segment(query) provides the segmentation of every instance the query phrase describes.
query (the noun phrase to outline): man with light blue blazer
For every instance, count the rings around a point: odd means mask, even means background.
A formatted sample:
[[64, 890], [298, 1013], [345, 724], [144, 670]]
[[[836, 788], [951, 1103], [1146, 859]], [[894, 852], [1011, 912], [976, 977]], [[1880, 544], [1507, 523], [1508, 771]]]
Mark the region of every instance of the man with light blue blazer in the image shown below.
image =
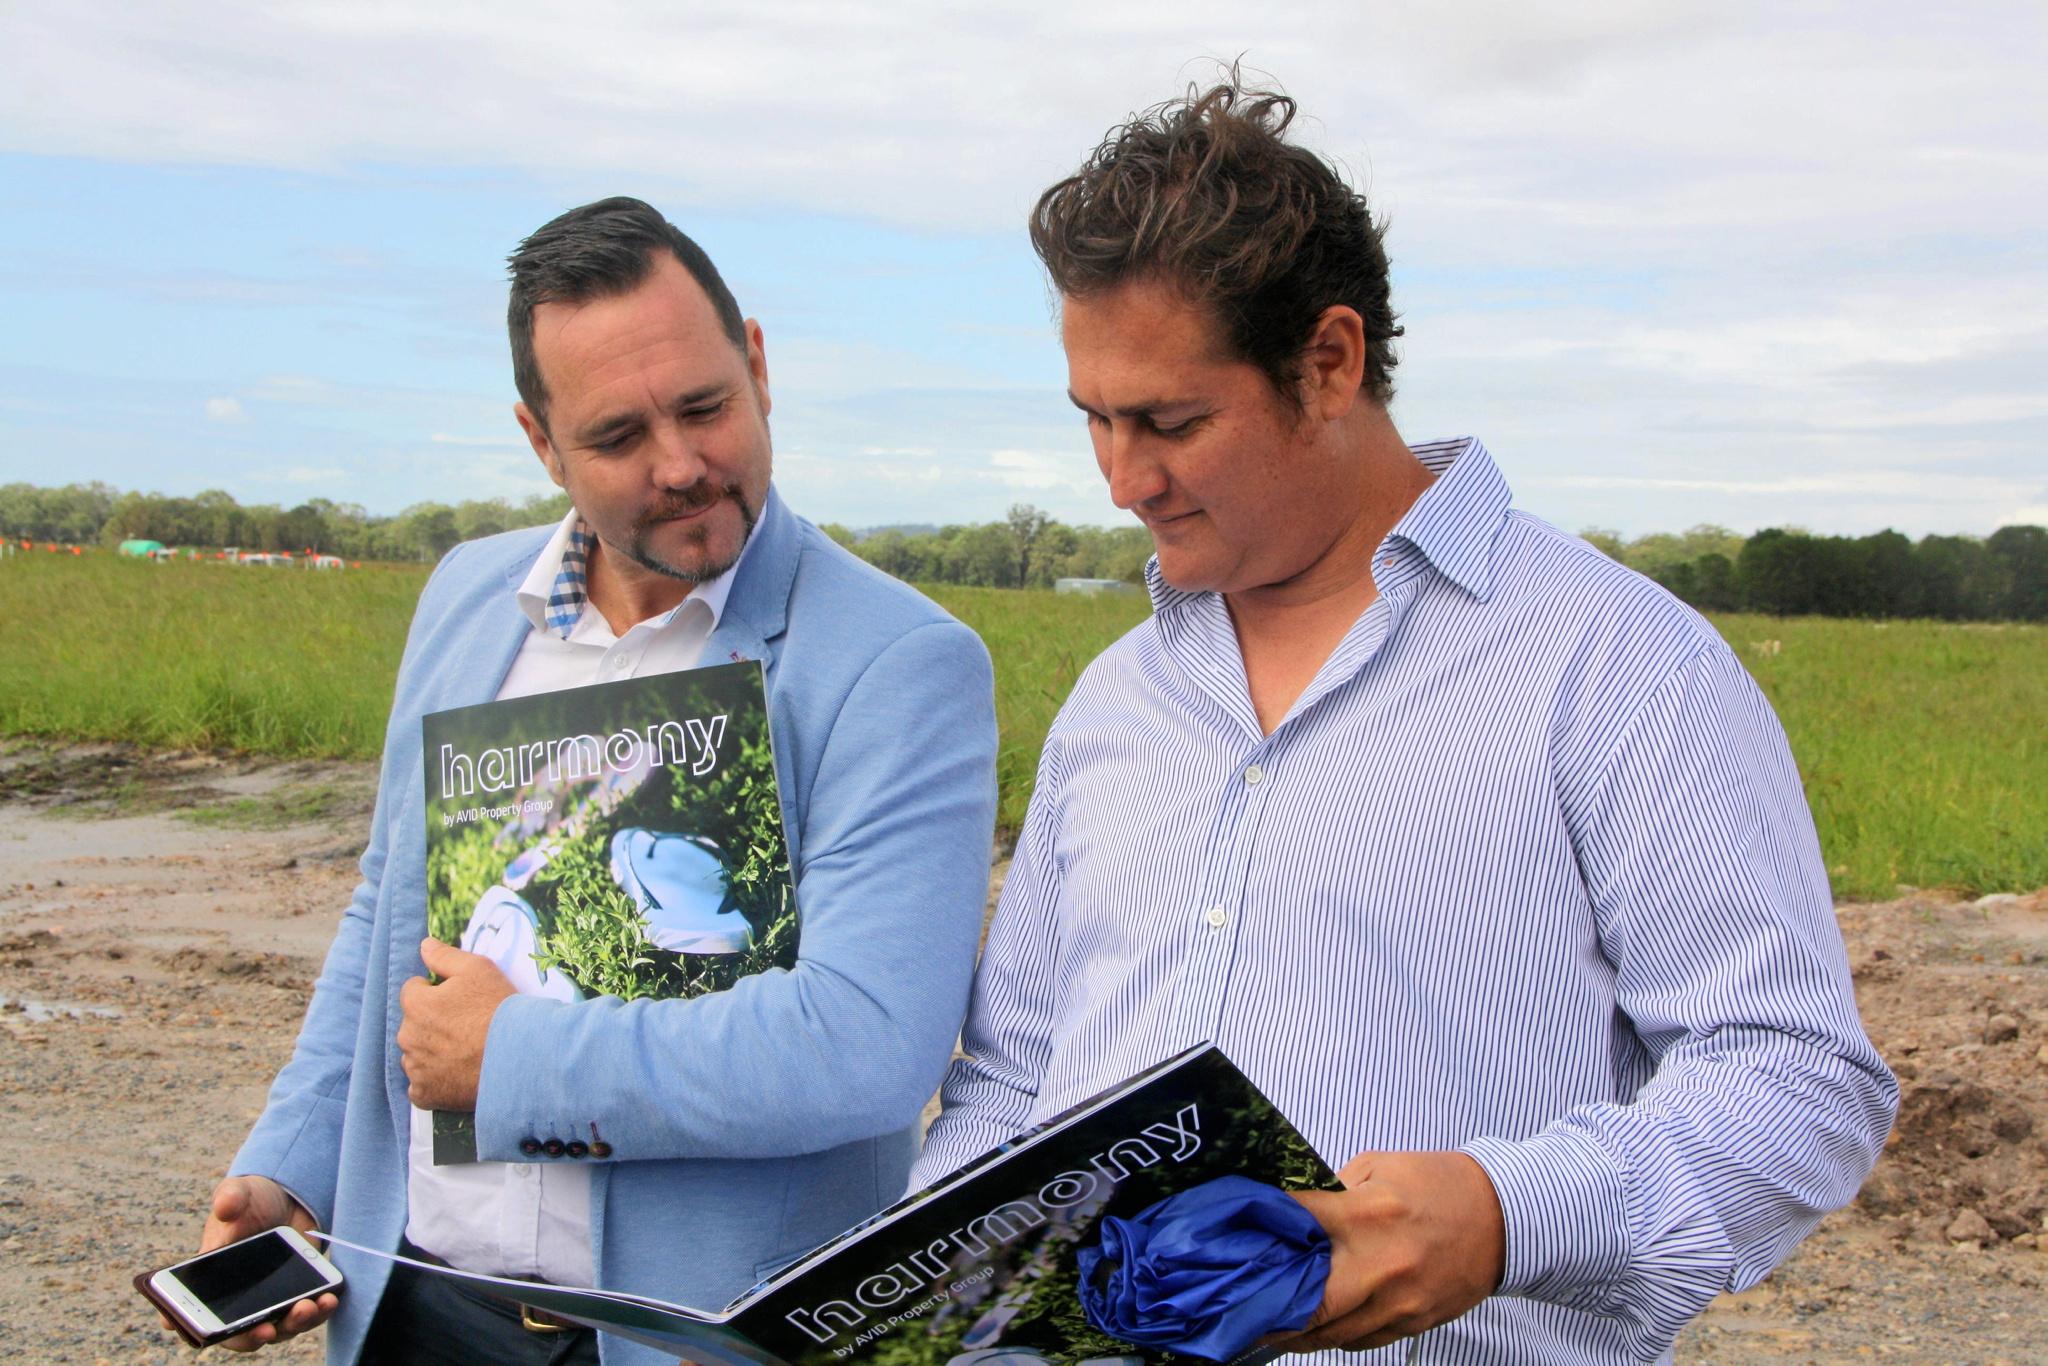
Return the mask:
[[[510, 321], [521, 428], [575, 509], [561, 524], [465, 543], [446, 556], [423, 591], [401, 663], [363, 875], [325, 963], [293, 1057], [211, 1204], [206, 1246], [287, 1222], [478, 1272], [630, 1290], [711, 1309], [895, 1197], [915, 1152], [918, 1115], [945, 1068], [965, 1005], [989, 873], [995, 737], [990, 662], [974, 634], [914, 591], [870, 569], [790, 511], [771, 487], [765, 344], [700, 249], [644, 203], [614, 198], [563, 214], [513, 255]], [[556, 1000], [518, 993], [490, 960], [426, 939], [421, 716], [451, 707], [737, 659], [762, 661], [802, 929], [798, 963], [691, 1001]], [[448, 1280], [342, 1250], [345, 1292], [305, 1302], [232, 1345], [253, 1348], [326, 1322], [334, 1362], [656, 1361], [660, 1354], [450, 1290]], [[474, 1109], [481, 1162], [435, 1168], [427, 1140], [429, 1109]]]

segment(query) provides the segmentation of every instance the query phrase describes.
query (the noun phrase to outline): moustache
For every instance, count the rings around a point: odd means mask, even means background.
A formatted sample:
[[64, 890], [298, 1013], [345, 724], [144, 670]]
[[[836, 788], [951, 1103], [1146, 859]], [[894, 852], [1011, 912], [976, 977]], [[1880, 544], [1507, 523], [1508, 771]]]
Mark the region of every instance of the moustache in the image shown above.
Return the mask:
[[741, 490], [735, 485], [719, 486], [703, 484], [666, 495], [645, 512], [640, 519], [641, 526], [649, 526], [701, 511], [728, 497], [738, 499]]

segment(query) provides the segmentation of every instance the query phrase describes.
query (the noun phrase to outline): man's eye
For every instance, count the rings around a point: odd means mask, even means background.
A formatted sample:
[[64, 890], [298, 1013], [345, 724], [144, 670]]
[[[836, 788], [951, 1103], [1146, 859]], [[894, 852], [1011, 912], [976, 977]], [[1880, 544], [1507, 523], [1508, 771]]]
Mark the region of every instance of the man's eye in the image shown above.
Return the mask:
[[726, 408], [726, 400], [721, 399], [716, 402], [687, 409], [682, 413], [683, 419], [693, 421], [707, 421], [716, 417]]
[[618, 435], [590, 443], [589, 449], [600, 454], [614, 454], [624, 450], [631, 443], [631, 435]]
[[1152, 428], [1157, 435], [1170, 440], [1181, 440], [1191, 435], [1201, 426], [1203, 419], [1198, 416], [1168, 425], [1152, 423]]

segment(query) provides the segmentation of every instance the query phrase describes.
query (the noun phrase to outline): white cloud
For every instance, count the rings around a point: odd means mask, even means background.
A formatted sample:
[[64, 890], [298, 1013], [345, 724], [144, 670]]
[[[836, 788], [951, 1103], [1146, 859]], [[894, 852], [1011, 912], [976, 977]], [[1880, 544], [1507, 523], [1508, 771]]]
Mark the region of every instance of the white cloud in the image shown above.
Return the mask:
[[481, 458], [464, 464], [456, 481], [457, 491], [444, 495], [449, 501], [503, 497], [517, 502], [538, 494], [556, 493], [556, 487], [530, 455], [523, 459], [509, 456]]
[[1206, 0], [1140, 14], [1072, 0], [962, 7], [938, 0], [725, 8], [643, 2], [577, 6], [456, 0], [426, 8], [392, 4], [166, 3], [144, 7], [93, 2], [11, 8], [0, 29], [9, 50], [30, 54], [0, 92], [0, 138], [15, 148], [72, 154], [322, 168], [355, 163], [513, 165], [555, 176], [632, 175], [713, 200], [782, 203], [917, 223], [1015, 224], [1038, 186], [1077, 161], [1111, 120], [1207, 73], [1190, 59], [1243, 54], [1303, 97], [1315, 139], [1362, 169], [1391, 171], [1404, 204], [1520, 213], [1514, 236], [1531, 226], [1624, 233], [1701, 224], [1811, 221], [1888, 208], [1893, 229], [1954, 214], [1950, 188], [1998, 186], [1996, 202], [2039, 202], [2035, 81], [2044, 22], [2037, 4], [1985, 4], [1953, 17], [1916, 3], [1777, 5], [1561, 0], [1523, 4], [1324, 6], [1249, 23], [1241, 6]]
[[210, 397], [205, 402], [204, 407], [205, 415], [209, 420], [217, 422], [237, 422], [245, 420], [246, 414], [242, 403], [234, 397]]
[[467, 447], [527, 449], [529, 444], [517, 433], [505, 436], [468, 436], [434, 432], [429, 439], [433, 444]]
[[1055, 491], [1090, 496], [1102, 496], [1103, 483], [1095, 467], [1084, 452], [1071, 449], [1039, 450], [999, 449], [988, 453], [987, 460], [991, 475], [997, 482], [1021, 490]]
[[[30, 55], [0, 88], [0, 148], [55, 155], [344, 171], [372, 167], [512, 169], [562, 203], [617, 187], [675, 206], [868, 217], [934, 234], [969, 228], [1022, 255], [1021, 219], [1042, 186], [1072, 168], [1112, 121], [1213, 73], [1203, 57], [1243, 54], [1302, 100], [1301, 138], [1345, 164], [1390, 220], [1406, 339], [1396, 414], [1413, 438], [1477, 430], [1559, 521], [1647, 530], [1695, 521], [1702, 501], [1733, 522], [1986, 531], [2014, 507], [2039, 510], [2040, 373], [2048, 372], [2048, 162], [2038, 72], [2048, 54], [2048, 8], [2023, 0], [1945, 9], [1911, 0], [1815, 3], [1595, 0], [1283, 7], [1260, 21], [1222, 0], [1140, 9], [1059, 0], [960, 7], [939, 0], [739, 7], [610, 0], [567, 9], [533, 0], [456, 0], [430, 7], [338, 0], [302, 5], [83, 2], [0, 9], [0, 45]], [[942, 359], [889, 349], [881, 317], [866, 337], [825, 339], [781, 330], [805, 303], [767, 281], [759, 308], [772, 338], [781, 467], [815, 514], [854, 522], [992, 516], [1023, 495], [1077, 519], [1113, 521], [1078, 428], [1058, 425], [1057, 393], [1003, 406], [988, 391], [1045, 377], [990, 373], [971, 338]], [[497, 398], [443, 414], [414, 394], [409, 431], [435, 431], [428, 445], [501, 451], [517, 470], [518, 433], [487, 439]], [[150, 290], [297, 305], [290, 282], [174, 271]], [[280, 377], [235, 388], [249, 400], [369, 407], [346, 381]], [[388, 253], [366, 243], [330, 267], [369, 270]], [[1040, 326], [1039, 318], [988, 317], [991, 334]]]
[[1908, 500], [2007, 503], [2030, 494], [2032, 486], [2010, 479], [1933, 474], [1910, 471], [1866, 471], [1763, 479], [1735, 479], [1572, 475], [1535, 477], [1524, 482], [1540, 486], [1611, 490], [1650, 490], [1772, 497], [1798, 497], [1838, 495]]

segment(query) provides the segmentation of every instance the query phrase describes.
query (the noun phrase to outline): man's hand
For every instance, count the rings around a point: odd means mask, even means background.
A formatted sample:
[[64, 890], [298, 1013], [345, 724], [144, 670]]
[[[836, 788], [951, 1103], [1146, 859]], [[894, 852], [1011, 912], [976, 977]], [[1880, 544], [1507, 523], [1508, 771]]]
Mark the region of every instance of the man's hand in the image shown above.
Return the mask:
[[1360, 1153], [1339, 1174], [1346, 1191], [1293, 1193], [1324, 1227], [1334, 1243], [1324, 1301], [1302, 1335], [1267, 1342], [1293, 1352], [1377, 1348], [1456, 1318], [1492, 1293], [1504, 1275], [1505, 1222], [1491, 1183], [1476, 1160], [1456, 1152]]
[[[228, 1177], [215, 1187], [201, 1242], [202, 1253], [276, 1227], [288, 1226], [304, 1233], [317, 1227], [315, 1219], [274, 1181], [262, 1176]], [[295, 1303], [281, 1319], [261, 1324], [220, 1344], [232, 1350], [244, 1353], [309, 1330], [324, 1322], [338, 1306], [338, 1297], [330, 1292]]]
[[410, 978], [400, 990], [403, 1019], [396, 1037], [412, 1103], [420, 1108], [463, 1111], [475, 1109], [485, 1044], [491, 1019], [500, 1003], [517, 992], [492, 961], [430, 938], [422, 941], [421, 954], [426, 967], [443, 980], [432, 985], [423, 977]]

